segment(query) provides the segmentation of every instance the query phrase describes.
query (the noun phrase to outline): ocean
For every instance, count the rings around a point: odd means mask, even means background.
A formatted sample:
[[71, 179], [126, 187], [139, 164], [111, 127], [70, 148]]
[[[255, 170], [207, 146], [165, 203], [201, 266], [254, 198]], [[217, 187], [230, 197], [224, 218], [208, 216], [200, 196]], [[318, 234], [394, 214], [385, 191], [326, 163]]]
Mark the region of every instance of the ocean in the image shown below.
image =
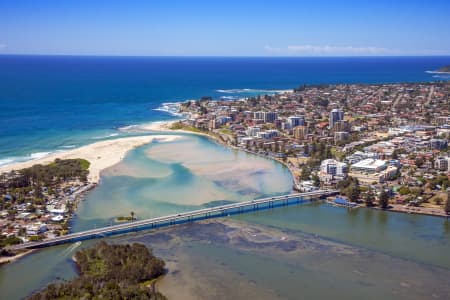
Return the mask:
[[[318, 299], [336, 297], [351, 299], [448, 299], [450, 294], [448, 279], [450, 275], [450, 222], [440, 218], [364, 209], [348, 210], [318, 202], [307, 204], [251, 213], [154, 231], [148, 231], [106, 238], [109, 243], [141, 242], [153, 248], [155, 254], [167, 262], [168, 274], [158, 282], [158, 288], [171, 299]], [[450, 63], [450, 57], [392, 58], [173, 58], [0, 56], [0, 163], [24, 160], [98, 141], [133, 134], [121, 129], [140, 124], [177, 118], [165, 110], [165, 103], [208, 96], [215, 98], [242, 97], [291, 89], [301, 84], [355, 82], [367, 83], [446, 80], [445, 75], [426, 72]], [[131, 150], [121, 162], [103, 171], [101, 184], [89, 193], [79, 205], [71, 225], [73, 232], [112, 224], [116, 217], [127, 215], [133, 210], [139, 219], [153, 217], [195, 209], [221, 201], [239, 201], [284, 194], [291, 191], [292, 177], [286, 167], [274, 161], [222, 146], [204, 137], [181, 134], [183, 138], [167, 143], [154, 143]], [[72, 279], [77, 275], [71, 257], [78, 249], [91, 246], [100, 240], [47, 248], [0, 268], [0, 291], [4, 299], [21, 299], [52, 282]]]
[[274, 92], [293, 88], [303, 84], [332, 83], [380, 83], [449, 80], [449, 75], [428, 73], [450, 63], [450, 57], [413, 57], [301, 58], [237, 57], [233, 58], [217, 57], [115, 57], [63, 56], [22, 56], [0, 55], [0, 165], [41, 157], [56, 151], [62, 151], [100, 140], [119, 137], [130, 134], [119, 129], [131, 125], [171, 119], [176, 117], [166, 111], [163, 103], [183, 101], [208, 96], [218, 99], [227, 99]]

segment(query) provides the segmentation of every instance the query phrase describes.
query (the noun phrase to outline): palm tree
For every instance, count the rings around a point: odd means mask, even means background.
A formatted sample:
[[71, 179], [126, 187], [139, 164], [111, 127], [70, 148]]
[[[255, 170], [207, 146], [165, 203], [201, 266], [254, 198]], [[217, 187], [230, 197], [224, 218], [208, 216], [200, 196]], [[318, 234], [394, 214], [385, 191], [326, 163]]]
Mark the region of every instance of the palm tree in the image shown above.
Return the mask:
[[131, 211], [130, 213], [131, 217], [131, 221], [135, 220], [134, 219], [134, 215], [135, 215], [134, 211]]

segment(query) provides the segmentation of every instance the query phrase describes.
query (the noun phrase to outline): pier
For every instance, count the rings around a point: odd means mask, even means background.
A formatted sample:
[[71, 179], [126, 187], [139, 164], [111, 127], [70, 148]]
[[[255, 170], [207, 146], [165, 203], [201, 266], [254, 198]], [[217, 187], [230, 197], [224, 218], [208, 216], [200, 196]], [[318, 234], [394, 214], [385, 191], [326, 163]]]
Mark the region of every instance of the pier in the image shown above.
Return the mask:
[[338, 190], [319, 190], [317, 191], [292, 194], [235, 203], [207, 208], [165, 216], [142, 220], [99, 228], [78, 232], [72, 233], [62, 236], [37, 242], [29, 242], [12, 246], [8, 249], [15, 250], [43, 248], [67, 243], [71, 243], [90, 239], [101, 238], [114, 235], [164, 227], [196, 221], [227, 216], [255, 211], [300, 204], [306, 202], [327, 197], [337, 194]]

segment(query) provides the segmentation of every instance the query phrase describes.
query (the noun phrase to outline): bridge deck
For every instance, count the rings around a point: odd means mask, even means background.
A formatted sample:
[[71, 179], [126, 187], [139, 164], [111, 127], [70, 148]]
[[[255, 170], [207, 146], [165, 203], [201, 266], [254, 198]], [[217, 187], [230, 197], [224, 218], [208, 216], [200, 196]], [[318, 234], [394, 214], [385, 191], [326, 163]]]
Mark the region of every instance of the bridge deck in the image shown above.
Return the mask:
[[13, 246], [9, 248], [13, 250], [39, 248], [68, 243], [89, 239], [99, 238], [113, 235], [127, 233], [147, 229], [163, 227], [223, 216], [243, 213], [251, 211], [267, 209], [301, 203], [309, 200], [328, 196], [336, 194], [338, 190], [320, 190], [311, 192], [285, 195], [224, 205], [160, 217], [126, 223], [69, 234], [55, 238], [37, 242], [30, 242]]

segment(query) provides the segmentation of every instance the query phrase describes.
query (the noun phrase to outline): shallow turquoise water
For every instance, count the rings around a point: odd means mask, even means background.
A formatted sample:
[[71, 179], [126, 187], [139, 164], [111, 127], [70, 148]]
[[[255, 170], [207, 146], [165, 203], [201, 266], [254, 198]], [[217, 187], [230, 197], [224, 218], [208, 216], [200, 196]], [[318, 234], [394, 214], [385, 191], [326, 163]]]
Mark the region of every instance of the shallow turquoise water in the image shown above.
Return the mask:
[[100, 226], [108, 225], [120, 216], [129, 216], [132, 210], [138, 219], [143, 219], [161, 216], [200, 208], [213, 201], [244, 201], [266, 196], [290, 192], [292, 185], [292, 178], [287, 168], [273, 161], [254, 156], [241, 151], [230, 150], [210, 141], [204, 137], [190, 137], [184, 136], [175, 142], [163, 143], [155, 143], [141, 147], [129, 153], [123, 162], [104, 171], [101, 183], [80, 205], [73, 226], [74, 232]]
[[[142, 241], [154, 249], [155, 253], [168, 261], [170, 273], [162, 284], [177, 297], [182, 294], [184, 299], [305, 299], [334, 297], [352, 299], [428, 299], [433, 298], [446, 299], [450, 298], [450, 255], [450, 224], [443, 219], [362, 209], [348, 210], [319, 203], [312, 203], [225, 218], [227, 221], [238, 222], [244, 232], [255, 225], [267, 236], [285, 236], [298, 244], [293, 251], [277, 248], [277, 243], [256, 246], [240, 240], [215, 239], [220, 234], [206, 225], [201, 229], [193, 228], [190, 234], [188, 225], [153, 233], [144, 232], [107, 239], [114, 242]], [[206, 203], [219, 200], [239, 201], [288, 192], [291, 187], [291, 176], [283, 166], [272, 161], [227, 149], [203, 137], [185, 136], [176, 142], [156, 143], [138, 148], [128, 154], [123, 162], [104, 171], [101, 184], [81, 203], [74, 224], [74, 231], [108, 224], [118, 216], [134, 211], [139, 219], [201, 207]], [[91, 245], [97, 241], [88, 241], [78, 245], [66, 245], [47, 249], [0, 268], [0, 288], [2, 299], [19, 299], [59, 278], [69, 279], [76, 275], [70, 258], [77, 249]], [[168, 234], [175, 236], [170, 243], [163, 237]]]

